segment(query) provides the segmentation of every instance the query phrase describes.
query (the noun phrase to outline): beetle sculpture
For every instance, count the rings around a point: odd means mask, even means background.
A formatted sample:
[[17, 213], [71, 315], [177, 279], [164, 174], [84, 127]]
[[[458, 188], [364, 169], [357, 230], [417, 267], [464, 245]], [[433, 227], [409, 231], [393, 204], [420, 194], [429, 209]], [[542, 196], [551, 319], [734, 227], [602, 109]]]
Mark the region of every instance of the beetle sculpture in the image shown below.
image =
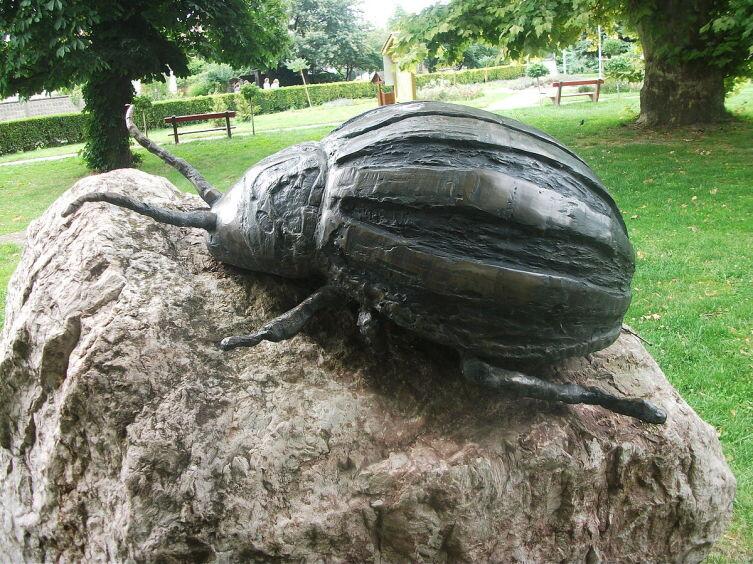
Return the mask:
[[316, 311], [352, 299], [361, 305], [358, 324], [365, 332], [380, 315], [428, 339], [453, 347], [461, 353], [463, 375], [482, 386], [551, 401], [593, 404], [652, 423], [665, 422], [665, 412], [646, 400], [613, 396], [596, 387], [553, 383], [509, 368], [526, 363], [550, 362], [603, 349], [617, 339], [631, 296], [634, 255], [621, 214], [599, 179], [577, 155], [543, 132], [492, 113], [446, 103], [418, 102], [380, 107], [349, 120], [318, 143], [304, 143], [285, 149], [257, 163], [223, 196], [190, 165], [151, 142], [134, 126], [131, 107], [126, 114], [128, 130], [139, 143], [181, 171], [194, 185], [210, 209], [184, 212], [157, 208], [114, 193], [89, 193], [75, 200], [63, 214], [70, 215], [86, 202], [110, 202], [165, 223], [206, 229], [209, 252], [218, 260], [241, 268], [292, 278], [321, 277], [324, 286], [296, 307], [248, 335], [226, 337], [219, 345], [224, 349], [253, 346], [263, 341], [280, 341], [296, 335]]

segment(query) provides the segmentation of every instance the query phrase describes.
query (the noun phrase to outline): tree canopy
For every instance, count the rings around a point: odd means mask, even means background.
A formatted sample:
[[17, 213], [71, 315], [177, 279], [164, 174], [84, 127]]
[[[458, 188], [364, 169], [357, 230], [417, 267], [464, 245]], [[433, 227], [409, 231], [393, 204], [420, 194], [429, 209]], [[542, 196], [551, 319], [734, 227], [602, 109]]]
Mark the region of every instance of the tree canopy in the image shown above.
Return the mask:
[[382, 67], [381, 55], [372, 35], [373, 28], [364, 21], [357, 4], [356, 0], [292, 0], [290, 7], [290, 19], [289, 30], [292, 37], [291, 57], [308, 60], [310, 71], [320, 72], [330, 68], [337, 69], [347, 80], [354, 69], [375, 70]]
[[[666, 114], [668, 123], [677, 124], [700, 118], [717, 119], [723, 112], [724, 78], [750, 73], [753, 53], [753, 0], [607, 0], [558, 0], [547, 2], [536, 0], [451, 0], [448, 4], [431, 6], [416, 16], [401, 19], [400, 37], [395, 44], [395, 54], [404, 63], [416, 62], [432, 55], [438, 55], [450, 61], [459, 61], [468, 45], [479, 41], [498, 46], [511, 58], [540, 54], [572, 45], [583, 33], [598, 26], [622, 22], [637, 31], [646, 59], [646, 81], [642, 95], [642, 111], [647, 122], [661, 122]], [[668, 103], [659, 104], [662, 97]]]
[[[30, 95], [76, 84], [84, 84], [84, 96], [92, 121], [87, 149], [87, 160], [93, 168], [106, 169], [130, 164], [131, 159], [125, 126], [117, 127], [115, 120], [122, 122], [122, 105], [133, 99], [131, 80], [161, 80], [170, 69], [178, 76], [188, 75], [188, 55], [192, 54], [238, 66], [264, 66], [276, 61], [286, 44], [284, 8], [279, 0], [119, 0], [105, 2], [98, 0], [7, 0], [0, 3], [0, 28], [6, 39], [0, 42], [0, 95]], [[95, 142], [93, 138], [97, 131], [99, 139]]]

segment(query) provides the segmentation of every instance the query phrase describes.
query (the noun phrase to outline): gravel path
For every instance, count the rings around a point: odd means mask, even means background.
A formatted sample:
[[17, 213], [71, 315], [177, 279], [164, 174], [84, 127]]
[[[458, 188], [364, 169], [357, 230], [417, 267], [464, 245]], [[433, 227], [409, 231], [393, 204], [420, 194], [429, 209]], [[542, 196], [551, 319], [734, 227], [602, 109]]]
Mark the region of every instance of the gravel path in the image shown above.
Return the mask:
[[25, 230], [18, 232], [0, 235], [0, 244], [12, 244], [23, 245], [25, 244], [26, 236]]

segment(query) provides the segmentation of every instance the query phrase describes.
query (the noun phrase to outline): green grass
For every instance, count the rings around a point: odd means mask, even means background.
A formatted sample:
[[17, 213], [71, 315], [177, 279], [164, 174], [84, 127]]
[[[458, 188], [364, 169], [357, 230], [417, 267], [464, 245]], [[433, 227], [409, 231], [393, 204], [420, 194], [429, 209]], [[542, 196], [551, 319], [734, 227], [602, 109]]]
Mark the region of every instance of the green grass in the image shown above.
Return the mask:
[[[336, 104], [327, 104], [304, 109], [292, 110], [271, 114], [263, 114], [255, 117], [254, 124], [257, 133], [270, 132], [287, 129], [312, 126], [329, 123], [340, 123], [354, 116], [376, 107], [376, 99], [360, 99], [358, 100], [343, 100]], [[151, 130], [149, 134], [157, 143], [174, 144], [172, 129]], [[236, 127], [231, 134], [238, 136], [252, 135], [252, 126], [250, 122], [241, 122], [233, 119], [230, 124]], [[201, 130], [216, 126], [210, 121], [186, 127], [179, 127], [179, 133]], [[211, 136], [220, 138], [225, 134], [220, 131], [193, 135], [181, 136], [181, 143], [196, 138]]]
[[[637, 97], [608, 95], [597, 105], [584, 100], [557, 107], [549, 105], [504, 113], [547, 131], [575, 149], [608, 185], [625, 217], [637, 254], [634, 300], [626, 320], [651, 343], [650, 350], [678, 390], [696, 411], [719, 430], [726, 456], [739, 481], [733, 525], [716, 550], [714, 561], [735, 562], [748, 560], [753, 552], [753, 251], [753, 86], [730, 99], [729, 107], [739, 115], [736, 121], [703, 130], [688, 129], [667, 133], [649, 133], [630, 125], [637, 115]], [[86, 171], [77, 159], [0, 168], [0, 196], [4, 202], [0, 217], [0, 234], [20, 230]], [[322, 128], [182, 144], [171, 149], [197, 166], [211, 181], [224, 190], [257, 160], [285, 146], [323, 136], [330, 128]], [[0, 246], [0, 287], [4, 287], [18, 255], [17, 246]], [[163, 175], [188, 191], [188, 183], [149, 154], [141, 167], [148, 172]], [[331, 110], [317, 109], [318, 119], [329, 118]], [[304, 110], [300, 113], [301, 124], [309, 119]]]
[[[310, 127], [330, 123], [340, 123], [354, 116], [376, 107], [376, 99], [358, 99], [356, 100], [341, 100], [336, 103], [330, 103], [309, 108], [255, 116], [254, 125], [256, 133], [274, 132], [281, 130]], [[0, 163], [78, 153], [84, 147], [83, 143], [40, 149], [32, 151], [0, 155]], [[161, 144], [174, 145], [174, 138], [171, 128], [149, 130], [149, 137]], [[181, 136], [181, 144], [193, 143], [205, 138], [222, 139], [225, 135], [223, 131], [192, 134]], [[252, 123], [233, 119], [230, 124], [236, 127], [231, 131], [234, 136], [243, 137], [252, 135]], [[212, 120], [189, 126], [179, 127], [179, 133], [195, 131], [216, 127]], [[136, 151], [146, 153], [141, 147], [135, 146]]]
[[8, 281], [20, 259], [21, 250], [20, 246], [8, 244], [0, 244], [0, 323], [4, 317], [7, 286]]
[[78, 144], [74, 144], [38, 149], [32, 151], [12, 153], [3, 155], [0, 155], [0, 163], [14, 162], [15, 161], [55, 156], [71, 154], [76, 154], [83, 148], [84, 144], [79, 142]]

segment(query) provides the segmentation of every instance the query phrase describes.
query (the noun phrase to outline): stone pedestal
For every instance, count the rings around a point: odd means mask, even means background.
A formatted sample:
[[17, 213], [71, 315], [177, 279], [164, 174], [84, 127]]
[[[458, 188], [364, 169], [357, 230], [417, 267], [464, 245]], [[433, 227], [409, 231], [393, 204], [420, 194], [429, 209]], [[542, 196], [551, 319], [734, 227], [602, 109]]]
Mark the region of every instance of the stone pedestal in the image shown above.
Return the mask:
[[637, 339], [626, 333], [609, 349], [542, 370], [542, 377], [600, 386], [612, 392], [652, 399], [669, 413], [666, 426], [653, 426], [591, 406], [567, 406], [487, 394], [462, 380], [454, 353], [389, 327], [382, 352], [369, 350], [355, 330], [355, 315], [349, 307], [319, 315], [305, 333], [286, 342], [224, 353], [214, 345], [220, 337], [250, 330], [297, 303], [313, 289], [309, 285], [241, 272], [218, 264], [207, 255], [200, 231], [166, 226], [106, 204], [90, 204], [66, 220], [59, 214], [75, 196], [94, 189], [118, 191], [146, 201], [185, 209], [201, 206], [197, 198], [178, 193], [167, 181], [129, 169], [83, 179], [31, 226], [23, 259], [11, 283], [0, 351], [0, 552], [3, 560], [77, 560], [302, 561], [699, 562], [729, 521], [735, 486], [714, 431], [681, 399]]

